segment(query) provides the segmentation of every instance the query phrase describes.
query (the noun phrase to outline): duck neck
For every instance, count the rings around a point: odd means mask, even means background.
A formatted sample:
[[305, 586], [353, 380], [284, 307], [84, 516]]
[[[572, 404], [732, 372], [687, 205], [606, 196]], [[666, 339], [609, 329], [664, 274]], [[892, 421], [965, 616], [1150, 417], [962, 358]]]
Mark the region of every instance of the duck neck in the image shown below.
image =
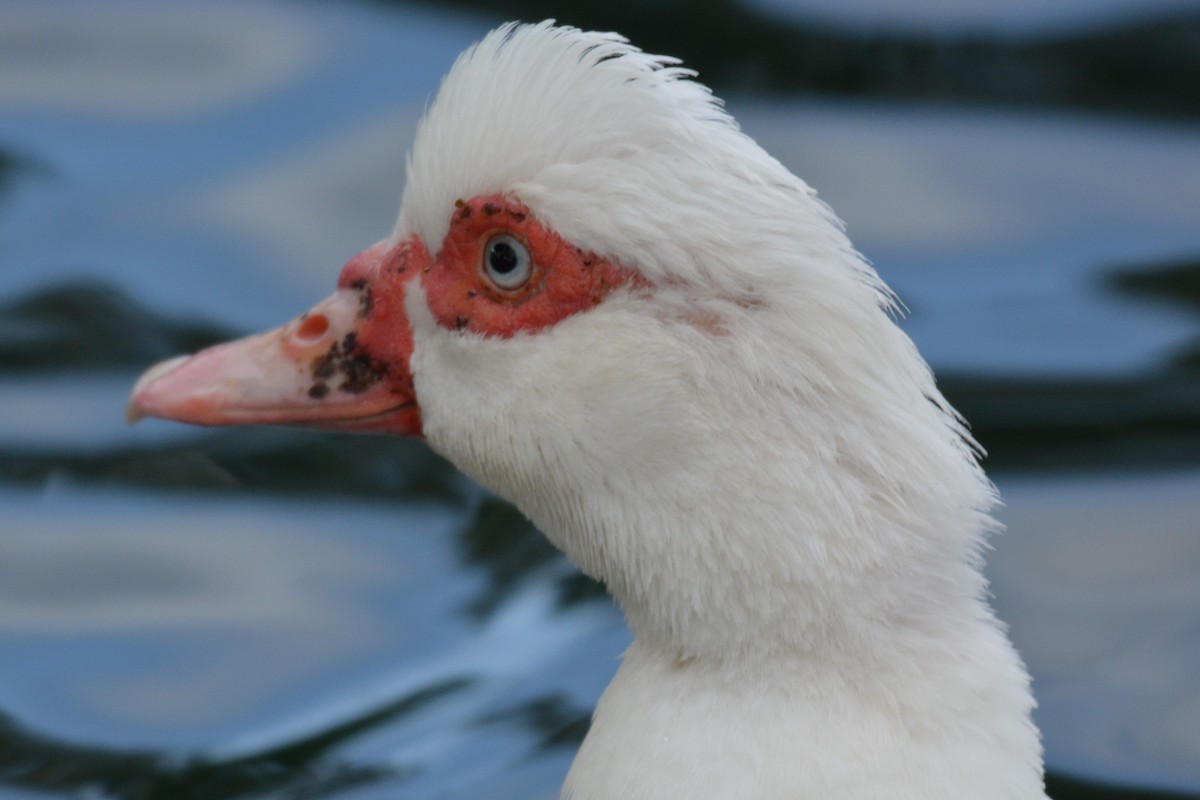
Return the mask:
[[907, 660], [919, 650], [942, 653], [962, 642], [963, 630], [991, 622], [991, 613], [982, 600], [986, 582], [971, 560], [965, 535], [958, 542], [957, 552], [937, 549], [932, 532], [874, 528], [819, 530], [759, 520], [752, 529], [743, 518], [736, 530], [715, 526], [705, 529], [699, 521], [682, 529], [678, 520], [659, 520], [650, 535], [640, 532], [629, 537], [640, 542], [661, 539], [689, 542], [684, 552], [645, 554], [631, 561], [640, 568], [605, 576], [638, 642], [675, 660], [707, 659], [716, 662], [766, 662], [778, 658], [839, 661], [889, 660], [903, 653]]
[[[844, 494], [794, 478], [788, 493], [761, 475], [767, 491], [718, 493], [689, 503], [633, 504], [647, 515], [636, 528], [577, 531], [565, 540], [578, 546], [570, 555], [604, 578], [624, 609], [635, 639], [596, 710], [593, 725], [568, 776], [565, 795], [576, 800], [607, 800], [631, 796], [668, 800], [697, 797], [818, 797], [1043, 800], [1040, 741], [1030, 716], [1033, 703], [1025, 670], [985, 602], [977, 552], [987, 520], [976, 504], [986, 497], [982, 480], [962, 461], [957, 488], [951, 473], [939, 483], [913, 474], [891, 492], [863, 493], [868, 473], [844, 465], [835, 484]], [[674, 481], [660, 474], [659, 489]]]
[[[676, 653], [681, 658], [759, 658], [777, 652], [864, 656], [864, 649], [886, 651], [897, 639], [907, 643], [957, 635], [958, 627], [988, 619], [979, 551], [991, 523], [992, 490], [963, 441], [947, 426], [942, 412], [922, 398], [915, 422], [898, 413], [873, 415], [852, 410], [837, 421], [811, 417], [844, 410], [840, 404], [813, 404], [805, 408], [758, 409], [741, 430], [726, 430], [721, 437], [697, 435], [658, 450], [654, 448], [626, 474], [589, 487], [570, 502], [527, 508], [527, 512], [583, 570], [604, 581], [619, 602], [637, 639]], [[794, 435], [772, 435], [792, 428]]]

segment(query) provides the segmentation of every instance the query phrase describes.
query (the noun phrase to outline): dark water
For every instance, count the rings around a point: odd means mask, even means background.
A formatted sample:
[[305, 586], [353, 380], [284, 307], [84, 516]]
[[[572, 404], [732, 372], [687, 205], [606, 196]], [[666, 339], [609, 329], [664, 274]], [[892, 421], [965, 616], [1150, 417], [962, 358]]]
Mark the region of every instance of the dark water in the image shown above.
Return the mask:
[[129, 384], [150, 361], [287, 319], [328, 292], [343, 261], [390, 230], [403, 179], [403, 154], [422, 107], [456, 54], [503, 17], [544, 17], [626, 32], [649, 49], [682, 54], [715, 84], [747, 131], [820, 190], [912, 312], [905, 325], [937, 370], [948, 397], [972, 420], [1008, 504], [989, 569], [996, 601], [1035, 678], [1055, 798], [1200, 796], [1200, 93], [1200, 7], [1181, 2], [978, 3], [899, 15], [893, 4], [771, 1], [674, 4], [477, 4], [476, 10], [396, 3], [92, 2], [0, 3], [0, 796], [19, 798], [552, 798], [629, 634], [602, 591], [567, 565], [515, 511], [481, 492], [419, 443], [274, 430], [199, 431], [152, 421], [127, 429], [121, 415]]

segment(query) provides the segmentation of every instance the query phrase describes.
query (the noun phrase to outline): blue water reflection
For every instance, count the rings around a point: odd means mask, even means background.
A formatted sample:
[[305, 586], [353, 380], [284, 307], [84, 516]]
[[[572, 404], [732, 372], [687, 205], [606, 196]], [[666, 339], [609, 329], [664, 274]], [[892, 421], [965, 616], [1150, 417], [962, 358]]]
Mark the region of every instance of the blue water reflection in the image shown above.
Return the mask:
[[[470, 532], [492, 501], [423, 455], [437, 485], [388, 498], [371, 489], [287, 492], [262, 476], [316, 440], [246, 439], [265, 453], [252, 473], [231, 468], [230, 443], [157, 422], [129, 430], [120, 419], [137, 363], [84, 367], [67, 360], [0, 372], [0, 577], [0, 650], [20, 657], [0, 658], [0, 711], [72, 769], [121, 757], [150, 774], [196, 756], [225, 764], [334, 763], [328, 796], [495, 798], [552, 797], [571, 757], [571, 741], [629, 639], [616, 610], [578, 588], [566, 563], [529, 548], [521, 571], [471, 550]], [[84, 278], [105, 280], [156, 313], [247, 330], [278, 324], [327, 293], [345, 259], [389, 232], [403, 181], [403, 156], [421, 110], [456, 54], [490, 28], [492, 20], [419, 6], [180, 0], [170, 3], [60, 1], [0, 5], [0, 150], [17, 164], [0, 174], [0, 302]], [[1200, 136], [1196, 125], [1111, 117], [734, 95], [726, 100], [747, 131], [819, 190], [849, 224], [851, 235], [912, 310], [906, 326], [937, 369], [981, 375], [1132, 378], [1166, 367], [1198, 337], [1195, 310], [1111, 291], [1110, 274], [1200, 254]], [[1133, 476], [1002, 474], [1008, 531], [990, 559], [995, 599], [1035, 677], [1050, 765], [1096, 778], [1200, 789], [1200, 481], [1190, 467]], [[144, 467], [129, 481], [128, 459], [174, 447], [175, 490], [151, 491]], [[303, 463], [310, 488], [341, 461]], [[516, 547], [537, 548], [509, 521], [499, 532]]]
[[1050, 763], [1109, 780], [1196, 788], [1200, 776], [1200, 581], [1196, 577], [1200, 556], [1200, 471], [1139, 477], [1011, 478], [999, 482], [1007, 505], [1000, 516], [1008, 527], [988, 561], [996, 603], [1034, 676], [1039, 703], [1038, 714]]

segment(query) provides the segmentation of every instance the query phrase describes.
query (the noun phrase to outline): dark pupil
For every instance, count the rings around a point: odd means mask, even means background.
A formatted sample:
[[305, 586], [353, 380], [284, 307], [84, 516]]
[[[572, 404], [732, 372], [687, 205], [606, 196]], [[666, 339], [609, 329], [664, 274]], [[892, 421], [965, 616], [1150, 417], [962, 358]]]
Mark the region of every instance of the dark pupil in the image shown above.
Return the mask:
[[488, 258], [491, 269], [498, 274], [508, 274], [518, 266], [518, 256], [511, 244], [502, 241], [494, 243], [491, 247]]

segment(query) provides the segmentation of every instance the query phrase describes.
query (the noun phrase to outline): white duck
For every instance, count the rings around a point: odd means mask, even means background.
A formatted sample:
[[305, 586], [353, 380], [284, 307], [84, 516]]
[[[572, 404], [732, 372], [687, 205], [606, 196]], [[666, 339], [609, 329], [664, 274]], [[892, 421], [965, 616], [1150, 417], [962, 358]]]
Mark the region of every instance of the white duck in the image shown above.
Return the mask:
[[672, 59], [645, 54], [616, 36], [545, 24], [502, 26], [458, 59], [416, 134], [399, 220], [391, 236], [348, 262], [334, 295], [284, 328], [156, 366], [135, 388], [129, 412], [203, 424], [280, 423], [420, 435], [469, 475], [518, 506], [585, 572], [605, 582], [624, 611], [635, 639], [601, 701], [562, 792], [573, 800], [1044, 798], [1040, 746], [1027, 674], [986, 601], [980, 558], [997, 497], [976, 460], [976, 447], [908, 338], [893, 324], [891, 295], [811, 189], [742, 133], [713, 97]]

